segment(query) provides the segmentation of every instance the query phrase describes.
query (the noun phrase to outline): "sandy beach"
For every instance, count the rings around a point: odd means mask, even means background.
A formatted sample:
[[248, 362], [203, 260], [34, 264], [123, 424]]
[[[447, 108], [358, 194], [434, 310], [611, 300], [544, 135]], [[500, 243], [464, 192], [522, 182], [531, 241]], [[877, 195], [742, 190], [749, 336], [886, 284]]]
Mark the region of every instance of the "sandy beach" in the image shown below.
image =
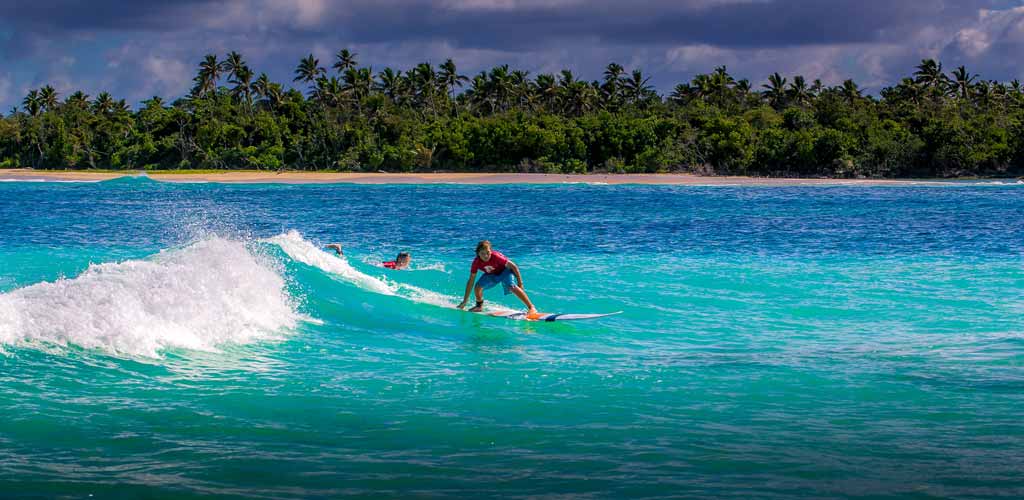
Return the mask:
[[[254, 171], [223, 171], [225, 172], [175, 173], [145, 172], [151, 179], [163, 182], [278, 183], [424, 184], [567, 184], [578, 183], [603, 184], [690, 185], [752, 185], [775, 186], [810, 185], [892, 185], [938, 181], [866, 179], [774, 178], [765, 178], [730, 176], [700, 176], [688, 174], [601, 174], [579, 175], [546, 174], [486, 173], [367, 173], [307, 172], [288, 171], [279, 173]], [[143, 174], [135, 171], [105, 172], [18, 169], [0, 169], [0, 180], [79, 181], [99, 181]]]

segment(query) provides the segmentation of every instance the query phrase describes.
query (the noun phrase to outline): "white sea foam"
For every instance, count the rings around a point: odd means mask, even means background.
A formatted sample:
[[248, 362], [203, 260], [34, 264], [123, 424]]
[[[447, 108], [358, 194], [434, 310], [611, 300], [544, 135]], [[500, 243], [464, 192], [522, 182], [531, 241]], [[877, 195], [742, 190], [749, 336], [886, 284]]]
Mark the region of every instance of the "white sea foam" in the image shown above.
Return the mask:
[[375, 277], [355, 269], [345, 258], [328, 253], [304, 238], [296, 230], [292, 231], [264, 240], [280, 247], [288, 256], [297, 261], [317, 268], [344, 281], [351, 283], [360, 288], [375, 293], [401, 297], [412, 301], [446, 307], [454, 307], [457, 303], [453, 296], [439, 293], [407, 284], [396, 282], [385, 277]]
[[164, 348], [184, 348], [211, 351], [222, 345], [278, 338], [301, 320], [285, 287], [285, 281], [267, 262], [250, 252], [244, 243], [220, 238], [211, 238], [183, 248], [165, 251], [149, 259], [92, 265], [79, 277], [36, 284], [0, 295], [0, 344], [76, 345], [86, 348], [98, 348], [117, 354], [154, 357]]

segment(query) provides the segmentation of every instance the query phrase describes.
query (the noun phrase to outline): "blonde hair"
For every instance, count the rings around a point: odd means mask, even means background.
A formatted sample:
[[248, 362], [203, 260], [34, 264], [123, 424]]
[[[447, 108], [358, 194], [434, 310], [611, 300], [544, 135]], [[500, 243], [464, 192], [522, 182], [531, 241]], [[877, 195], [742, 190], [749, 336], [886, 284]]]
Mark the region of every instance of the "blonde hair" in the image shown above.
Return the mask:
[[491, 242], [488, 240], [483, 240], [479, 242], [478, 243], [476, 247], [476, 253], [478, 253], [482, 250], [484, 249], [491, 250]]

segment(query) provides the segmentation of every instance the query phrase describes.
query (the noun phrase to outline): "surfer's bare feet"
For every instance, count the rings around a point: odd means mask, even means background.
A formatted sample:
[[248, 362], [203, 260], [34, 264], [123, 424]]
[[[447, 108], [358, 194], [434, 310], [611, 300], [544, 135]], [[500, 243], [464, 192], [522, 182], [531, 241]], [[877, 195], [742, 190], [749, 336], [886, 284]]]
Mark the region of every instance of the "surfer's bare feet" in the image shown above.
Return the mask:
[[526, 315], [527, 319], [536, 319], [540, 317], [540, 313], [535, 309], [532, 309], [528, 310]]
[[469, 309], [469, 312], [481, 312], [483, 309], [483, 302], [481, 301], [479, 302], [477, 302], [477, 303], [473, 308]]

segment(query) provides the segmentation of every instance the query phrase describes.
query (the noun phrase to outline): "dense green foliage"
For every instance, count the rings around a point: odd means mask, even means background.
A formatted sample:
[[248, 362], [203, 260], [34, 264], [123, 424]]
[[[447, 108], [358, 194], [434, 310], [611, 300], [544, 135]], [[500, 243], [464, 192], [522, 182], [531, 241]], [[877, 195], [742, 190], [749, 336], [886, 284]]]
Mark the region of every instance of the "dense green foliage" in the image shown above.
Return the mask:
[[666, 98], [656, 94], [640, 70], [627, 73], [621, 65], [610, 63], [601, 81], [580, 81], [570, 71], [535, 76], [500, 66], [471, 78], [460, 75], [451, 60], [436, 68], [425, 62], [406, 72], [358, 67], [355, 54], [342, 49], [330, 73], [310, 54], [295, 68], [295, 84], [308, 87], [308, 95], [257, 76], [235, 51], [222, 60], [211, 54], [201, 62], [191, 94], [168, 105], [159, 96], [143, 102], [137, 111], [103, 92], [93, 99], [78, 91], [62, 100], [50, 85], [28, 93], [21, 108], [0, 119], [0, 167], [152, 169], [171, 168], [343, 170], [471, 170], [553, 172], [644, 172], [691, 171], [700, 173], [788, 176], [883, 177], [1013, 176], [1024, 174], [1024, 94], [1018, 81], [1009, 84], [980, 80], [962, 67], [947, 76], [937, 61], [924, 60], [912, 77], [869, 97], [851, 80], [835, 88], [774, 74], [760, 90], [730, 76], [724, 67], [680, 85]]

